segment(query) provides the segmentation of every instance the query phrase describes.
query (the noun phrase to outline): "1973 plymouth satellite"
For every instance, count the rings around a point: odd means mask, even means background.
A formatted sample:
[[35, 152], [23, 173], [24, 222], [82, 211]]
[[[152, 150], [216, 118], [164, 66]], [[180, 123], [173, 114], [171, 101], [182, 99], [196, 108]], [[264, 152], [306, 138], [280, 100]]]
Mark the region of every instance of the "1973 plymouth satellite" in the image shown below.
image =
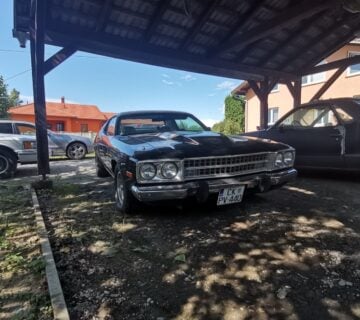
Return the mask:
[[206, 201], [210, 194], [217, 194], [217, 205], [223, 205], [241, 202], [244, 192], [248, 189], [259, 192], [264, 192], [294, 179], [297, 173], [293, 166], [295, 154], [294, 149], [284, 144], [252, 137], [227, 136], [213, 132], [191, 114], [180, 112], [158, 111], [141, 111], [122, 113], [109, 119], [102, 128], [95, 139], [97, 175], [101, 177], [109, 175], [114, 176], [115, 196], [117, 208], [124, 212], [130, 212], [137, 201], [146, 202], [161, 200], [183, 199], [194, 196], [201, 202]]

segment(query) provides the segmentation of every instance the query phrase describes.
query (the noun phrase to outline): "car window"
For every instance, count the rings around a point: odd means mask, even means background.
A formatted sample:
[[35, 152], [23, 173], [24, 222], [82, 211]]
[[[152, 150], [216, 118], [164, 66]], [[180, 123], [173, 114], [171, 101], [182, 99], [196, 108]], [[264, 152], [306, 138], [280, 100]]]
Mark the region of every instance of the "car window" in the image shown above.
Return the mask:
[[14, 133], [12, 131], [12, 124], [10, 123], [0, 123], [0, 133], [6, 134], [10, 134]]
[[203, 131], [204, 129], [201, 125], [192, 118], [190, 117], [188, 117], [184, 119], [176, 119], [175, 121], [178, 128], [178, 130], [187, 131]]
[[115, 117], [111, 119], [107, 127], [106, 131], [107, 135], [114, 136], [115, 134], [116, 120], [118, 119]]
[[278, 126], [295, 128], [304, 129], [308, 128], [325, 127], [329, 127], [336, 126], [338, 123], [337, 119], [334, 113], [329, 106], [320, 106], [318, 107], [309, 108], [303, 107], [305, 108], [299, 108], [289, 115], [278, 124]]
[[21, 135], [36, 135], [36, 131], [35, 127], [30, 125], [17, 123], [15, 125], [18, 133]]
[[355, 104], [351, 104], [347, 105], [340, 105], [342, 106], [336, 105], [335, 107], [336, 113], [337, 111], [338, 116], [344, 124], [352, 123], [352, 122], [360, 120], [360, 107]]

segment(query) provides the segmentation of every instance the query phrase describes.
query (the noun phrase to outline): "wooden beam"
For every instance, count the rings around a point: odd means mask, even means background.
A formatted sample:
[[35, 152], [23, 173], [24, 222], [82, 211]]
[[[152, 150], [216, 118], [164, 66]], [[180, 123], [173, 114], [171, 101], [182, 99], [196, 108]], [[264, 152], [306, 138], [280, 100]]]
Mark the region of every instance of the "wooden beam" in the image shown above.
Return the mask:
[[208, 19], [213, 12], [216, 7], [219, 4], [220, 0], [213, 0], [204, 10], [203, 12], [192, 28], [191, 28], [189, 33], [182, 43], [180, 45], [178, 49], [181, 50], [185, 48], [190, 44], [194, 37], [201, 29]]
[[347, 66], [341, 66], [323, 85], [311, 99], [310, 101], [312, 101], [320, 99], [321, 97], [330, 87], [339, 77], [342, 73], [346, 70]]
[[359, 64], [360, 62], [360, 56], [353, 56], [355, 57], [351, 57], [338, 60], [324, 64], [319, 65], [311, 68], [306, 69], [302, 74], [305, 75], [310, 74], [314, 74], [338, 68], [347, 67], [351, 65]]
[[238, 50], [244, 48], [248, 44], [252, 42], [256, 41], [268, 36], [273, 33], [293, 24], [300, 21], [312, 16], [333, 6], [335, 2], [329, 1], [318, 3], [320, 2], [315, 3], [307, 1], [300, 4], [301, 5], [296, 5], [289, 8], [271, 20], [261, 24], [260, 26], [249, 30], [246, 34], [238, 36], [231, 38], [224, 44], [222, 50], [218, 52], [221, 54], [233, 50]]
[[263, 93], [263, 95], [260, 99], [260, 129], [264, 129], [263, 130], [268, 128], [268, 98], [269, 92], [272, 88], [269, 88], [269, 80], [266, 78], [265, 80], [260, 82], [260, 89]]
[[100, 12], [99, 18], [98, 18], [95, 30], [96, 30], [96, 32], [102, 31], [105, 29], [111, 13], [112, 7], [112, 1], [114, 0], [105, 0], [103, 4], [102, 5], [102, 9]]
[[[285, 80], [290, 80], [294, 78], [293, 74], [282, 73], [275, 70], [265, 69], [237, 63], [216, 59], [207, 59], [204, 56], [191, 54], [168, 48], [161, 48], [143, 41], [123, 39], [116, 36], [103, 33], [97, 35], [89, 33], [87, 28], [77, 27], [75, 33], [73, 28], [65, 23], [55, 22], [57, 23], [48, 28], [47, 37], [48, 44], [62, 46], [67, 43], [76, 43], [77, 50], [138, 62], [196, 72], [228, 77], [238, 79], [246, 79], [263, 80], [265, 76], [270, 76]], [[58, 32], [52, 31], [58, 27]]]
[[77, 51], [75, 47], [71, 46], [69, 46], [63, 48], [45, 61], [44, 66], [44, 75], [45, 75], [59, 65], [64, 61], [67, 59]]
[[44, 43], [45, 31], [45, 24], [46, 4], [46, 0], [33, 0], [32, 3], [31, 32], [30, 41], [31, 57], [33, 81], [34, 105], [36, 131], [37, 149], [37, 155], [38, 173], [42, 176], [45, 181], [46, 175], [50, 173], [47, 129], [46, 114], [45, 89], [44, 76], [44, 55], [45, 47]]
[[[266, 1], [267, 0], [253, 0], [252, 3], [251, 7], [247, 10], [247, 12], [240, 17], [239, 18], [238, 23], [236, 23], [221, 41], [218, 46], [220, 48], [226, 43], [227, 43], [240, 32], [245, 25], [256, 15], [261, 7]], [[212, 57], [218, 54], [222, 49], [216, 49], [208, 53], [208, 57]]]
[[256, 81], [252, 80], [247, 80], [247, 82], [248, 82], [251, 89], [252, 89], [259, 99], [263, 96], [263, 93], [258, 85], [258, 83]]
[[302, 90], [301, 81], [301, 77], [298, 77], [293, 83], [291, 82], [286, 82], [286, 84], [293, 98], [293, 107], [296, 107], [300, 105], [301, 103], [301, 88]]
[[170, 4], [170, 1], [166, 0], [159, 0], [159, 2], [156, 8], [155, 9], [153, 16], [151, 17], [149, 21], [149, 26], [148, 24], [147, 29], [143, 36], [143, 40], [144, 38], [148, 43], [155, 30], [158, 25], [159, 21], [160, 21], [162, 16]]

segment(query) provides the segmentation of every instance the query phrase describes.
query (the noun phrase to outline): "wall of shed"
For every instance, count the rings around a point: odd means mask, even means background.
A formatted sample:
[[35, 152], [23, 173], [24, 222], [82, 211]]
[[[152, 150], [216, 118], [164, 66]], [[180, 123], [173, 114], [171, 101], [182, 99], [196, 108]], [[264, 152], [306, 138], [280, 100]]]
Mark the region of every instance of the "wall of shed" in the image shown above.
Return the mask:
[[[325, 99], [341, 97], [352, 97], [360, 94], [360, 74], [348, 76], [348, 70], [346, 70], [320, 99]], [[246, 96], [247, 101], [246, 112], [246, 122], [245, 120], [246, 131], [255, 131], [260, 124], [260, 101], [251, 89], [248, 89]], [[286, 85], [279, 85], [279, 90], [275, 92], [270, 93], [268, 98], [269, 104], [269, 108], [275, 107], [279, 108], [279, 118], [289, 111], [293, 108], [293, 99]], [[360, 45], [348, 45], [339, 50], [327, 58], [325, 62], [330, 62], [348, 57], [348, 52], [360, 52]], [[324, 82], [305, 85], [302, 85], [302, 103], [308, 102], [322, 86]], [[326, 71], [325, 80], [328, 80], [336, 70], [332, 70], [327, 72]]]

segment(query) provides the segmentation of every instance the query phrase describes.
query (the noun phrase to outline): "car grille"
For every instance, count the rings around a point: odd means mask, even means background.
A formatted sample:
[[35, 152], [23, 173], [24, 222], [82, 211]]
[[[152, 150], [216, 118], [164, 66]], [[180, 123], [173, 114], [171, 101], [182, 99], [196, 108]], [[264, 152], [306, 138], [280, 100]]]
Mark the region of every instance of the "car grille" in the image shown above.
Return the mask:
[[228, 177], [259, 172], [266, 171], [268, 167], [270, 153], [259, 153], [257, 154], [250, 154], [229, 156], [217, 157], [189, 158], [184, 160], [184, 177], [186, 180], [200, 178], [223, 177]]

